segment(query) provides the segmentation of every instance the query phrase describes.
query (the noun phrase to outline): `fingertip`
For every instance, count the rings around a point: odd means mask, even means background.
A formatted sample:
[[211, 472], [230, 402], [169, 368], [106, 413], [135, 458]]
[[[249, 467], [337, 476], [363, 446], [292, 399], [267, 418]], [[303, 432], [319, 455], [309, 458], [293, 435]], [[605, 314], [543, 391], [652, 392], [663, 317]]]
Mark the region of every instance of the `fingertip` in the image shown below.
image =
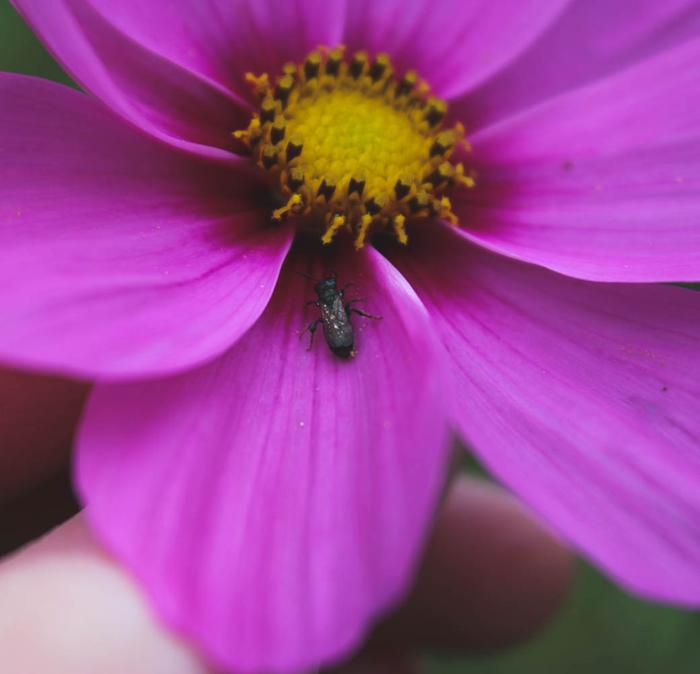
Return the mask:
[[0, 564], [0, 648], [3, 674], [26, 674], [30, 672], [50, 672], [54, 674], [123, 674], [128, 671], [143, 674], [213, 674], [185, 644], [158, 624], [132, 581], [96, 546], [80, 515], [38, 541], [15, 554]]

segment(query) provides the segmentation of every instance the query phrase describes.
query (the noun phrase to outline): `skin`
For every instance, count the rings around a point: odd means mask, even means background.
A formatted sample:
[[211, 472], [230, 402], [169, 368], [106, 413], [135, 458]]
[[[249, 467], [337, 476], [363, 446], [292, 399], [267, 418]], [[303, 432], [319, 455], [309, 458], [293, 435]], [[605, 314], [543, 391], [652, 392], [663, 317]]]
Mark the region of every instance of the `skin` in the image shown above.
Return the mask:
[[[0, 667], [4, 674], [25, 674], [30, 671], [51, 674], [122, 674], [127, 671], [142, 674], [215, 674], [188, 644], [161, 628], [130, 578], [100, 549], [88, 531], [71, 493], [68, 469], [70, 442], [88, 386], [56, 378], [0, 370], [0, 555]], [[395, 613], [376, 626], [358, 657], [331, 671], [337, 674], [414, 674], [416, 654], [429, 647], [469, 653], [503, 648], [538, 632], [557, 611], [567, 593], [572, 574], [572, 556], [532, 520], [514, 500], [500, 488], [464, 475], [454, 479], [436, 519], [413, 590]]]

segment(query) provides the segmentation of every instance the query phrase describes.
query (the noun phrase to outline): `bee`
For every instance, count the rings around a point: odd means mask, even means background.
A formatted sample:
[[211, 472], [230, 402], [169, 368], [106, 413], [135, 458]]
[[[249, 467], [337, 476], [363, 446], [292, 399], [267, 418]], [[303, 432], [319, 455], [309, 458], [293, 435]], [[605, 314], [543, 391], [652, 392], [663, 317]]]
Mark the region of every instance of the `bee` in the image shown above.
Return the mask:
[[344, 292], [351, 284], [339, 289], [337, 283], [337, 276], [333, 274], [315, 282], [314, 289], [318, 299], [308, 301], [306, 305], [314, 305], [319, 309], [321, 315], [307, 326], [302, 335], [308, 331], [310, 335], [309, 345], [307, 350], [311, 350], [316, 329], [322, 324], [324, 337], [329, 349], [337, 356], [343, 359], [347, 359], [355, 356], [353, 327], [351, 321], [352, 313], [374, 320], [381, 320], [381, 316], [374, 316], [352, 306], [357, 300], [344, 301]]

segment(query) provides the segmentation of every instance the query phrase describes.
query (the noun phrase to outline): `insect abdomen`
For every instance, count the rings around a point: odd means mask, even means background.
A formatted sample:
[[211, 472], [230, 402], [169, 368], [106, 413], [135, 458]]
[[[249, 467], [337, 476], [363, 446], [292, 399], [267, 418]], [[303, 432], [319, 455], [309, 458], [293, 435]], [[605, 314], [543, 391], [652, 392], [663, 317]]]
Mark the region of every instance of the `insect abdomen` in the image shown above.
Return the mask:
[[344, 358], [350, 357], [353, 353], [354, 339], [352, 326], [341, 299], [337, 297], [330, 307], [322, 307], [323, 329], [325, 339], [332, 352], [338, 356]]

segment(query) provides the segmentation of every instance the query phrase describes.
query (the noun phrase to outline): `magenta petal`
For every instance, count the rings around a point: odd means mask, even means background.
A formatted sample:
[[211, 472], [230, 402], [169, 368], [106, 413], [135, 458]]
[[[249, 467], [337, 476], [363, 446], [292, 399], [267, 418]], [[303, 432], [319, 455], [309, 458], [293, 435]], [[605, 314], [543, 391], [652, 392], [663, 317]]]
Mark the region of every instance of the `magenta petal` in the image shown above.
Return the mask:
[[0, 76], [0, 143], [3, 159], [0, 163], [0, 358], [13, 363], [87, 375], [141, 375], [178, 370], [220, 354], [256, 320], [268, 301], [292, 236], [292, 228], [270, 229], [246, 194], [252, 187], [242, 174], [173, 150], [124, 125], [95, 101], [71, 89], [35, 79], [4, 74]]
[[700, 606], [700, 437], [700, 294], [682, 288], [583, 282], [494, 255], [460, 241], [451, 231], [416, 240], [420, 256], [405, 255], [395, 260], [425, 302], [451, 356], [458, 379], [454, 422], [489, 468], [569, 540], [631, 590], [653, 598]]
[[247, 97], [251, 94], [250, 86], [243, 80], [246, 71], [278, 73], [286, 61], [299, 61], [319, 44], [334, 45], [341, 40], [344, 3], [335, 1], [309, 0], [294, 2], [275, 0], [156, 0], [141, 2], [133, 0], [93, 0], [102, 14], [138, 43], [176, 63]]
[[700, 107], [700, 40], [696, 40], [594, 85], [566, 95], [473, 136], [474, 153], [479, 165], [478, 190], [459, 199], [456, 210], [471, 239], [499, 252], [581, 278], [609, 281], [691, 281], [700, 280], [700, 121], [697, 111]]
[[388, 52], [400, 69], [413, 68], [426, 78], [437, 95], [449, 98], [456, 96], [484, 81], [515, 58], [540, 35], [570, 0], [552, 0], [536, 3], [524, 3], [520, 0], [471, 0], [449, 0], [438, 2], [431, 0], [389, 0], [378, 2], [371, 0], [354, 0], [348, 3], [345, 41], [352, 49], [367, 49], [373, 52]]
[[148, 133], [168, 143], [200, 154], [225, 160], [231, 160], [232, 131], [246, 126], [248, 115], [244, 105], [228, 90], [192, 70], [164, 57], [136, 40], [86, 0], [57, 0], [47, 3], [42, 0], [15, 0], [15, 5], [64, 68], [87, 90], [102, 100], [116, 112]]
[[695, 0], [609, 0], [602, 2], [591, 0], [572, 0], [566, 10], [530, 48], [511, 64], [476, 90], [468, 92], [456, 106], [469, 129], [479, 128], [564, 92], [602, 78], [700, 34], [700, 4]]
[[79, 439], [77, 477], [92, 525], [110, 549], [136, 572], [167, 623], [197, 641], [211, 659], [235, 671], [312, 671], [322, 662], [337, 659], [358, 642], [371, 620], [399, 598], [406, 587], [441, 485], [447, 453], [442, 357], [424, 309], [404, 279], [375, 251], [332, 262], [342, 283], [353, 281], [369, 298], [364, 307], [384, 317], [378, 321], [355, 317], [357, 357], [345, 362], [332, 354], [319, 334], [310, 353], [298, 336], [317, 310], [303, 310], [313, 285], [291, 270], [316, 271], [299, 254], [283, 273], [270, 305], [256, 325], [223, 358], [188, 374], [152, 382], [98, 386], [90, 402]]

